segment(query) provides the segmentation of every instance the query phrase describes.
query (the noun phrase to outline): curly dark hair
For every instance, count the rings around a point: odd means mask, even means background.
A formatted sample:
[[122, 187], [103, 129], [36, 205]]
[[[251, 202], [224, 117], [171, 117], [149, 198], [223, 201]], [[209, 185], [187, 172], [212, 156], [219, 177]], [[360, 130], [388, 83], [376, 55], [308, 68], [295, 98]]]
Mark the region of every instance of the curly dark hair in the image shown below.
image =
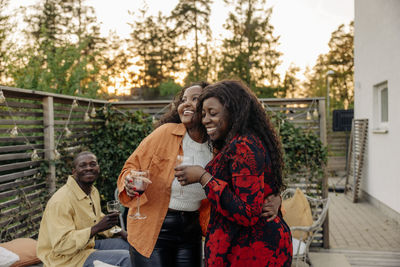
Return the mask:
[[178, 92], [174, 98], [174, 99], [171, 104], [169, 112], [165, 113], [160, 119], [158, 123], [155, 125], [155, 129], [156, 128], [166, 123], [181, 123], [181, 122], [177, 109], [182, 100], [185, 91], [189, 88], [195, 86], [199, 86], [203, 89], [210, 84], [204, 81], [198, 81], [200, 82], [195, 82], [185, 87], [180, 91]]
[[216, 97], [228, 112], [229, 116], [229, 121], [228, 123], [229, 131], [225, 139], [212, 142], [213, 147], [220, 150], [227, 144], [237, 135], [253, 134], [259, 137], [263, 142], [271, 159], [272, 169], [274, 176], [274, 182], [275, 188], [273, 188], [274, 193], [280, 192], [285, 189], [282, 178], [283, 164], [283, 156], [280, 139], [275, 130], [274, 127], [258, 99], [255, 95], [242, 81], [236, 80], [224, 80], [208, 86], [207, 86], [200, 97], [197, 104], [197, 121], [201, 116], [203, 103], [207, 98]]

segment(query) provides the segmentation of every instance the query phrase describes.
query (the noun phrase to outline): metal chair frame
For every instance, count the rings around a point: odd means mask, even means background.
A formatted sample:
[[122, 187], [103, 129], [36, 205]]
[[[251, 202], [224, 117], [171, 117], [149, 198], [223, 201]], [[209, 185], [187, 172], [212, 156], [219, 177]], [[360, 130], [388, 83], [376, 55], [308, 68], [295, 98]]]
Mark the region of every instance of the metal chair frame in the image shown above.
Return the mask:
[[[123, 216], [124, 215], [124, 211], [125, 207], [121, 205], [120, 206], [120, 215], [119, 213], [120, 225], [121, 229], [122, 229], [126, 231], [126, 229]], [[119, 200], [118, 196], [119, 192], [117, 187], [114, 192], [114, 196], [115, 200], [119, 201]]]
[[[311, 262], [309, 256], [309, 249], [312, 242], [316, 234], [321, 228], [326, 218], [330, 202], [329, 198], [324, 199], [316, 198], [309, 196], [305, 195], [310, 205], [313, 217], [313, 224], [310, 226], [291, 226], [290, 229], [292, 232], [297, 230], [303, 232], [301, 239], [297, 248], [293, 248], [293, 260], [296, 260], [296, 267], [297, 267], [300, 261], [306, 262], [311, 265]], [[296, 191], [295, 189], [286, 189], [282, 194], [282, 200], [292, 197]], [[300, 254], [301, 241], [305, 244], [304, 253]]]

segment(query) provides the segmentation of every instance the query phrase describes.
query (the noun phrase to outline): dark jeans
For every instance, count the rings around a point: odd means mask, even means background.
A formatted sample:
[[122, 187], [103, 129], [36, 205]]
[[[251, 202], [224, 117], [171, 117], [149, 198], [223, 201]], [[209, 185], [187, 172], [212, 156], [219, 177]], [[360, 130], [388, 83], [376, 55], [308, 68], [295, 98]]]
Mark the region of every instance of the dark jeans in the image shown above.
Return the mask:
[[131, 260], [133, 266], [148, 267], [201, 267], [202, 252], [201, 229], [198, 217], [199, 215], [197, 211], [196, 212], [168, 211], [164, 221], [154, 249], [149, 259], [138, 253], [131, 245], [130, 250]]

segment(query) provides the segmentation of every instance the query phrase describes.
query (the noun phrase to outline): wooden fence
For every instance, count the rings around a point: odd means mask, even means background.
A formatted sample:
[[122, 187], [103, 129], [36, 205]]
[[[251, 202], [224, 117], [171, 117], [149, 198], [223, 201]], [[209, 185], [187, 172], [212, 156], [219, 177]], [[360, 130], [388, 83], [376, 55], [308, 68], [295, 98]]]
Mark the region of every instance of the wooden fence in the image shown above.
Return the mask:
[[[19, 237], [29, 237], [36, 238], [42, 213], [48, 199], [58, 188], [54, 161], [58, 155], [61, 144], [64, 151], [73, 154], [80, 146], [86, 142], [92, 126], [98, 123], [103, 123], [92, 116], [88, 121], [93, 108], [97, 109], [109, 103], [122, 112], [126, 110], [141, 110], [157, 119], [168, 110], [170, 101], [166, 100], [158, 101], [132, 101], [110, 102], [102, 100], [83, 98], [30, 90], [0, 86], [0, 90], [4, 93], [6, 101], [0, 105], [0, 242], [6, 241]], [[295, 123], [298, 127], [312, 129], [320, 138], [323, 144], [326, 145], [325, 98], [308, 98], [306, 99], [260, 99], [269, 114], [279, 113], [284, 114], [284, 119]], [[315, 245], [327, 247], [329, 243], [328, 224], [328, 219]], [[313, 181], [313, 188], [322, 197], [327, 197], [328, 190], [325, 176], [321, 186], [320, 181]], [[42, 168], [47, 168], [47, 176], [43, 177], [40, 172]], [[299, 183], [291, 186], [303, 186]]]

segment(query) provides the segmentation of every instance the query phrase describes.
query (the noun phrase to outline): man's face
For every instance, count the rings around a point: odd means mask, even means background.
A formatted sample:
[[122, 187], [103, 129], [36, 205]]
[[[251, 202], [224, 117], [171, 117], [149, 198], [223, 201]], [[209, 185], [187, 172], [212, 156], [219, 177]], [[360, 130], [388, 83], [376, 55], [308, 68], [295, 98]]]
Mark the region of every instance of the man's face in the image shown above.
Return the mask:
[[97, 159], [94, 155], [90, 154], [86, 154], [78, 157], [76, 162], [75, 169], [73, 169], [73, 174], [78, 183], [87, 184], [93, 184], [96, 180], [98, 178], [99, 172], [100, 169], [98, 164]]

